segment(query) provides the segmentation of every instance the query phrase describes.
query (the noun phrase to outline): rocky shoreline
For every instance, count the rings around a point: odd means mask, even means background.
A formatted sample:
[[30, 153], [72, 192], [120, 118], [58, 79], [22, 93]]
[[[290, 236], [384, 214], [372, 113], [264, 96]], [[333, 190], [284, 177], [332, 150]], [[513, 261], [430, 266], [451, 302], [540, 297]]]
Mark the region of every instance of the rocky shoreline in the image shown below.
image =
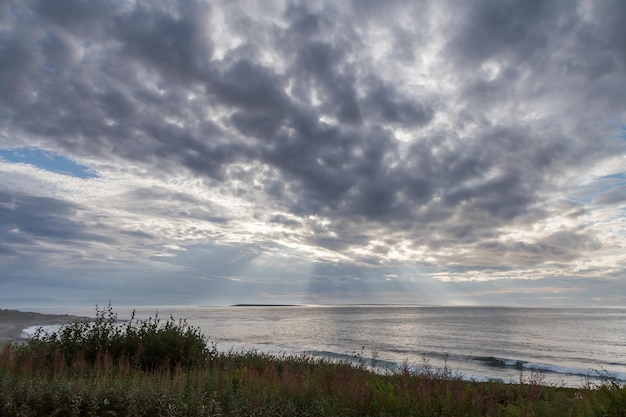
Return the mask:
[[0, 309], [0, 340], [16, 342], [25, 340], [21, 337], [23, 329], [33, 326], [42, 326], [58, 324], [66, 324], [81, 319], [88, 319], [90, 318], [70, 315], [65, 315], [45, 314], [33, 312], [24, 312], [17, 310], [10, 310]]

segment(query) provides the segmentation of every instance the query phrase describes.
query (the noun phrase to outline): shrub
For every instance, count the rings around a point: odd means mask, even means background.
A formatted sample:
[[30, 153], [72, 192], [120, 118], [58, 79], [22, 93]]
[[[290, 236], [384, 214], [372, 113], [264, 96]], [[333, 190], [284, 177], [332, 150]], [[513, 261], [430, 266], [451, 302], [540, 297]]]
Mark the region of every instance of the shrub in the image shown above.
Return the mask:
[[129, 321], [122, 324], [110, 305], [102, 309], [96, 308], [96, 317], [94, 321], [79, 320], [64, 326], [56, 332], [47, 334], [40, 328], [18, 351], [20, 357], [36, 357], [48, 362], [55, 360], [60, 354], [67, 364], [74, 364], [84, 360], [91, 365], [99, 361], [111, 361], [118, 363], [125, 361], [144, 370], [153, 371], [161, 368], [173, 370], [178, 366], [188, 368], [203, 363], [211, 351], [207, 348], [207, 340], [198, 328], [191, 326], [184, 320], [175, 321], [172, 317], [162, 324], [157, 315], [144, 320], [136, 320], [134, 311]]
[[626, 417], [626, 387], [622, 385], [619, 381], [611, 377], [605, 372], [605, 376], [601, 384], [597, 388], [599, 394], [594, 405], [597, 414], [604, 416]]

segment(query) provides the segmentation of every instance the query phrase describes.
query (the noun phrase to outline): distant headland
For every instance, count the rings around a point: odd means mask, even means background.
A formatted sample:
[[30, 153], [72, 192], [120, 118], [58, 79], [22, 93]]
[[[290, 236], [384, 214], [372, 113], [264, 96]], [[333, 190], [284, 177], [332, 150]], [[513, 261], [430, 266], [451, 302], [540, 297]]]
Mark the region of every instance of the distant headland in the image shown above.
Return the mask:
[[297, 307], [301, 305], [293, 304], [233, 304], [235, 305], [231, 305], [231, 307]]
[[9, 340], [14, 342], [24, 340], [22, 333], [23, 329], [34, 326], [40, 326], [60, 324], [66, 324], [78, 320], [93, 320], [90, 318], [70, 315], [44, 314], [33, 312], [24, 312], [17, 310], [0, 309], [0, 340]]

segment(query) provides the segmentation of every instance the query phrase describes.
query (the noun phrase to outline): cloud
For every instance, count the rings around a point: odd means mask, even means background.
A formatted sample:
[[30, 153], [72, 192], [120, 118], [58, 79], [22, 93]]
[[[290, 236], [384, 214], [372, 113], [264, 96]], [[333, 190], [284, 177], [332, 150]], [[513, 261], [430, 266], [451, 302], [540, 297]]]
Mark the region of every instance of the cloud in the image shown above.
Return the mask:
[[[15, 193], [8, 194], [3, 192], [1, 196], [2, 206], [2, 216], [6, 229], [18, 231], [23, 231], [33, 236], [42, 235], [55, 239], [79, 238], [83, 236], [82, 231], [82, 227], [66, 217], [71, 217], [76, 212], [76, 208], [65, 202], [56, 199], [48, 198], [25, 196], [15, 196]], [[33, 208], [38, 208], [44, 206], [48, 208], [48, 213], [40, 213], [34, 212]]]
[[[261, 6], [247, 2], [134, 2], [65, 0], [55, 3], [31, 0], [0, 5], [0, 149], [26, 148], [63, 157], [98, 173], [98, 178], [71, 179], [1, 160], [3, 253], [12, 255], [12, 265], [27, 277], [34, 246], [51, 256], [33, 264], [60, 264], [78, 252], [83, 263], [71, 262], [72, 268], [129, 274], [140, 288], [149, 274], [162, 275], [162, 286], [177, 272], [197, 285], [196, 276], [249, 276], [257, 294], [280, 290], [267, 275], [207, 272], [181, 262], [190, 254], [173, 248], [238, 248], [278, 258], [294, 256], [315, 284], [288, 289], [290, 294], [328, 294], [341, 290], [343, 299], [399, 296], [381, 283], [409, 265], [424, 280], [470, 275], [470, 282], [524, 276], [553, 280], [553, 266], [594, 276], [611, 276], [625, 264], [619, 253], [624, 244], [623, 178], [626, 66], [624, 7], [620, 1], [476, 1], [370, 2], [279, 2]], [[336, 266], [329, 273], [311, 274], [319, 263]], [[238, 252], [225, 249], [226, 263]]]

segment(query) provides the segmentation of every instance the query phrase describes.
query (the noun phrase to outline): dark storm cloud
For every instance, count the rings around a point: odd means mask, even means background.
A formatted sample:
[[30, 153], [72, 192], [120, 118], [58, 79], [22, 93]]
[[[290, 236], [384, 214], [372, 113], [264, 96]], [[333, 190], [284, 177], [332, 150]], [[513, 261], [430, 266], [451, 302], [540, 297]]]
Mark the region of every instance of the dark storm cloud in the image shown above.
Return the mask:
[[[61, 0], [53, 4], [42, 0], [31, 2], [33, 10], [48, 21], [70, 31], [88, 36], [98, 29], [102, 27], [107, 17], [111, 17], [114, 10], [112, 2], [88, 2], [72, 0]], [[20, 12], [24, 12], [24, 9], [16, 9]], [[17, 5], [18, 1], [13, 4]]]
[[355, 70], [343, 61], [344, 53], [333, 45], [325, 42], [312, 42], [304, 45], [298, 45], [298, 56], [295, 67], [299, 75], [314, 81], [313, 88], [317, 88], [322, 94], [324, 105], [330, 106], [339, 121], [351, 124], [361, 124], [361, 112], [359, 106], [355, 87], [356, 77]]
[[455, 53], [460, 55], [471, 63], [476, 63], [494, 57], [514, 55], [518, 59], [531, 60], [536, 59], [536, 53], [542, 51], [553, 30], [558, 29], [559, 18], [566, 18], [576, 7], [569, 2], [549, 2], [542, 0], [523, 0], [503, 1], [488, 0], [480, 2], [465, 3], [455, 12], [468, 13], [461, 19], [462, 23], [458, 34], [453, 37], [449, 46]]
[[[341, 253], [375, 244], [380, 255], [388, 255], [396, 245], [432, 250], [430, 261], [454, 262], [437, 251], [464, 248], [471, 265], [501, 265], [500, 254], [517, 265], [569, 261], [601, 247], [593, 230], [580, 230], [579, 223], [528, 242], [504, 236], [506, 227], [528, 230], [552, 216], [550, 193], [568, 193], [561, 180], [572, 171], [594, 166], [608, 157], [625, 153], [623, 141], [610, 140], [608, 132], [625, 119], [626, 16], [622, 2], [510, 1], [385, 2], [320, 3], [292, 2], [252, 11], [253, 4], [193, 1], [178, 3], [61, 0], [8, 2], [0, 10], [0, 122], [9, 141], [50, 148], [57, 152], [145, 170], [154, 178], [188, 175], [205, 180], [208, 190], [249, 198], [259, 205], [257, 218], [289, 228], [295, 241]], [[52, 211], [42, 215], [43, 197], [22, 195], [20, 215], [2, 209], [18, 229], [60, 239], [87, 239], [91, 233], [76, 218], [79, 207], [51, 200]], [[125, 195], [146, 203], [144, 212], [170, 219], [178, 217], [227, 225], [237, 216], [184, 193], [143, 188]], [[622, 193], [617, 188], [600, 196], [598, 201], [622, 202]], [[376, 254], [362, 254], [358, 261], [376, 264]]]
[[99, 234], [93, 229], [93, 225], [87, 224], [76, 219], [81, 207], [60, 199], [27, 195], [3, 190], [0, 194], [0, 229], [2, 233], [2, 247], [9, 248], [13, 245], [25, 245], [34, 244], [40, 240], [52, 242], [59, 241], [63, 242], [70, 241], [109, 241], [105, 234]]
[[261, 66], [246, 59], [240, 59], [223, 71], [219, 79], [215, 80], [213, 85], [215, 94], [225, 103], [245, 111], [258, 111], [279, 116], [284, 108], [288, 103], [283, 90], [282, 80], [272, 69]]
[[153, 66], [163, 75], [174, 81], [192, 82], [203, 75], [209, 68], [212, 52], [212, 45], [209, 35], [211, 28], [204, 19], [209, 15], [208, 3], [204, 2], [189, 1], [174, 5], [158, 2], [156, 6], [149, 3], [140, 2], [130, 15], [120, 17], [115, 28], [120, 35], [120, 40], [125, 49], [129, 59], [135, 59], [144, 65]]
[[[560, 1], [550, 2], [538, 0], [534, 1], [489, 1], [466, 3], [456, 11], [462, 14], [462, 23], [446, 47], [448, 56], [459, 65], [463, 65], [467, 70], [458, 72], [460, 76], [466, 79], [466, 89], [473, 92], [467, 99], [476, 99], [478, 105], [493, 104], [494, 98], [504, 101], [514, 98], [533, 100], [560, 93], [559, 102], [569, 96], [575, 101], [570, 103], [564, 102], [561, 110], [572, 111], [572, 106], [585, 106], [593, 102], [604, 110], [608, 110], [607, 103], [617, 99], [619, 92], [606, 90], [607, 86], [624, 79], [624, 45], [620, 40], [624, 38], [624, 22], [623, 3], [618, 1], [592, 3]], [[485, 80], [481, 71], [481, 63], [497, 62], [500, 69], [493, 79]]]
[[297, 190], [296, 205], [291, 209], [304, 214], [325, 214], [331, 211], [346, 212], [370, 210], [368, 196], [361, 196], [358, 188], [382, 175], [381, 170], [385, 169], [383, 159], [395, 150], [395, 146], [385, 131], [369, 132], [346, 130], [318, 122], [307, 115], [303, 115], [294, 120], [295, 134], [286, 133], [275, 135], [273, 146], [265, 150], [263, 157], [269, 163], [279, 168], [287, 180], [294, 181], [301, 187]]
[[594, 236], [583, 232], [563, 231], [559, 231], [548, 236], [540, 242], [530, 244], [522, 242], [509, 245], [496, 242], [484, 243], [480, 245], [481, 249], [486, 250], [483, 259], [489, 259], [490, 263], [497, 264], [497, 258], [506, 259], [507, 266], [540, 264], [546, 262], [567, 262], [578, 258], [583, 252], [597, 250], [601, 248], [601, 244]]
[[[95, 11], [82, 4], [74, 12], [88, 20], [100, 13], [114, 17], [109, 24], [94, 25], [101, 28], [112, 25], [109, 42], [121, 44], [87, 59], [80, 65], [63, 62], [59, 70], [46, 75], [50, 82], [36, 88], [42, 98], [21, 109], [33, 122], [22, 122], [24, 127], [35, 133], [56, 136], [62, 145], [76, 152], [112, 153], [138, 162], [162, 161], [164, 169], [174, 160], [194, 172], [221, 179], [224, 164], [259, 157], [279, 168], [287, 182], [295, 182], [294, 211], [314, 213], [337, 209], [346, 214], [358, 213], [379, 218], [404, 209], [396, 207], [396, 187], [403, 182], [403, 173], [389, 173], [382, 160], [396, 148], [389, 133], [375, 125], [354, 130], [350, 125], [362, 123], [357, 93], [359, 81], [352, 64], [345, 63], [348, 52], [346, 41], [340, 47], [327, 42], [304, 39], [292, 46], [295, 58], [288, 74], [282, 74], [244, 58], [229, 57], [230, 65], [211, 61], [211, 41], [205, 34], [207, 27], [199, 27], [198, 16], [206, 16], [205, 9], [200, 14], [193, 5], [172, 10], [162, 7], [138, 7], [128, 15], [110, 5]], [[406, 97], [401, 97], [394, 88], [375, 78], [362, 104], [375, 119], [410, 126], [427, 124], [434, 112], [427, 104], [412, 102]], [[259, 153], [253, 148], [255, 144], [244, 146], [231, 137], [225, 142], [224, 133], [206, 121], [205, 126], [186, 126], [182, 129], [162, 122], [163, 114], [184, 122], [199, 117], [202, 105], [211, 105], [215, 99], [220, 107], [236, 110], [231, 117], [232, 125], [246, 136], [271, 142], [270, 146]], [[72, 25], [73, 20], [47, 6], [36, 9], [42, 22], [50, 21], [66, 30], [65, 37], [82, 32], [83, 28]], [[169, 82], [202, 82], [210, 97], [200, 97], [201, 105], [189, 104]], [[284, 93], [287, 77], [299, 90], [308, 94], [315, 91], [321, 93], [323, 111], [306, 101], [292, 102]], [[164, 91], [161, 98], [140, 82], [141, 71], [156, 70], [155, 81]], [[101, 74], [104, 78], [96, 81], [88, 70], [98, 74], [98, 68], [84, 68], [93, 60], [99, 61], [106, 58], [108, 63]], [[317, 118], [327, 112], [347, 126], [321, 124]], [[71, 84], [65, 89], [52, 88], [54, 81], [63, 73], [71, 78]], [[29, 64], [37, 58], [23, 59], [22, 67], [41, 76], [42, 68]], [[32, 44], [21, 49], [30, 53], [38, 49]], [[48, 119], [35, 121], [34, 114], [46, 114]], [[284, 133], [285, 126], [295, 133]], [[296, 24], [292, 30], [304, 30]], [[107, 118], [114, 123], [107, 127]], [[310, 23], [309, 31], [317, 25]]]
[[381, 83], [380, 85], [373, 84], [366, 98], [366, 104], [371, 110], [372, 116], [379, 119], [384, 123], [395, 123], [414, 128], [414, 127], [424, 125], [431, 121], [434, 115], [434, 111], [433, 107], [417, 101], [408, 97], [404, 97], [392, 86], [387, 86]]

